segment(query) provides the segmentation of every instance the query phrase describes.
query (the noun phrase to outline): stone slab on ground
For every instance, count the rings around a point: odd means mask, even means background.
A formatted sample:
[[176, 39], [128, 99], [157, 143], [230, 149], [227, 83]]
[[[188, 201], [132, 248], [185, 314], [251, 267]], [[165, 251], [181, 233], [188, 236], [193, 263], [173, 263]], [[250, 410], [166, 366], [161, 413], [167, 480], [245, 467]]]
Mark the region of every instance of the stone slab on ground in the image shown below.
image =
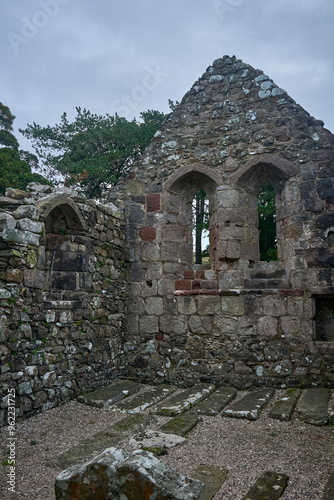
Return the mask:
[[205, 415], [212, 416], [219, 414], [224, 407], [236, 397], [237, 391], [235, 388], [229, 387], [218, 387], [214, 393], [209, 396], [209, 397], [193, 407], [189, 412], [193, 414], [201, 414]]
[[288, 483], [288, 479], [289, 479], [287, 475], [269, 471], [263, 474], [250, 489], [248, 492], [241, 500], [278, 500], [282, 495]]
[[87, 460], [91, 459], [99, 454], [107, 448], [117, 446], [119, 442], [125, 439], [141, 432], [152, 423], [156, 421], [156, 417], [144, 414], [140, 415], [137, 414], [128, 416], [105, 429], [84, 440], [82, 443], [73, 447], [49, 462], [49, 465], [59, 467], [63, 469], [82, 463]]
[[187, 434], [202, 420], [200, 416], [187, 413], [188, 414], [179, 415], [174, 418], [170, 420], [159, 428], [160, 432], [175, 434], [183, 437]]
[[329, 424], [334, 425], [334, 389], [332, 392], [332, 395], [328, 405]]
[[129, 400], [124, 400], [117, 404], [113, 405], [110, 409], [112, 411], [119, 411], [122, 413], [139, 413], [154, 405], [173, 394], [177, 389], [175, 386], [157, 386], [148, 391], [138, 394]]
[[194, 479], [182, 475], [169, 468], [150, 453], [139, 449], [131, 454], [121, 449], [109, 448], [89, 462], [81, 466], [75, 466], [60, 473], [55, 482], [56, 500], [88, 500], [95, 498], [99, 500], [118, 499], [138, 500], [152, 498], [168, 500], [206, 500], [204, 484]]
[[322, 500], [334, 500], [334, 472], [332, 472], [326, 484], [323, 497], [322, 496]]
[[215, 391], [216, 387], [212, 384], [199, 384], [195, 386], [187, 389], [171, 397], [159, 404], [151, 410], [152, 412], [160, 415], [169, 416], [175, 416], [188, 410], [201, 401], [206, 398]]
[[331, 390], [324, 388], [312, 388], [310, 389], [306, 389], [298, 403], [297, 408], [297, 414], [300, 419], [310, 424], [321, 426], [325, 425], [329, 422], [328, 408], [328, 404], [331, 397]]
[[201, 465], [191, 474], [191, 477], [202, 482], [205, 486], [205, 496], [206, 500], [212, 500], [223, 484], [225, 482], [228, 472], [227, 470], [222, 470], [216, 467], [211, 466]]
[[248, 393], [239, 400], [231, 404], [227, 409], [223, 410], [222, 415], [225, 416], [239, 418], [246, 418], [250, 420], [256, 420], [264, 406], [265, 406], [275, 393], [275, 389], [262, 388], [260, 389], [256, 389]]
[[269, 414], [270, 417], [283, 421], [289, 421], [295, 408], [298, 399], [301, 393], [301, 389], [289, 388], [285, 392], [282, 398], [277, 401], [274, 405]]
[[107, 386], [98, 389], [90, 393], [85, 394], [81, 395], [77, 398], [78, 402], [93, 406], [100, 408], [111, 405], [137, 392], [142, 388], [141, 384], [128, 380], [118, 380]]
[[182, 444], [187, 441], [184, 437], [174, 434], [166, 433], [154, 430], [147, 430], [130, 438], [128, 445], [132, 449], [144, 449], [151, 452], [156, 455], [160, 455], [167, 454], [167, 450], [174, 447]]

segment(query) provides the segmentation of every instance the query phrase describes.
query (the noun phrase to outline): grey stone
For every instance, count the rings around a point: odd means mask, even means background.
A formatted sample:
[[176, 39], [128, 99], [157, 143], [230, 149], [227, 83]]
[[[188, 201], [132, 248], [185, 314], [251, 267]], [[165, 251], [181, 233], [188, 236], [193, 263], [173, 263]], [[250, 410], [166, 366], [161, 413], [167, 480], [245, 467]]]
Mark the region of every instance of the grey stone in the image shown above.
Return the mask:
[[311, 389], [306, 389], [303, 394], [297, 406], [297, 414], [300, 419], [308, 423], [315, 425], [321, 426], [327, 424], [329, 420], [328, 409], [328, 403], [330, 399], [331, 395], [331, 390], [323, 388], [313, 388]]
[[112, 411], [119, 411], [123, 413], [139, 413], [168, 397], [175, 392], [177, 388], [174, 386], [167, 386], [161, 385], [143, 393], [136, 395], [130, 400], [126, 400], [114, 405], [109, 409]]
[[14, 212], [13, 216], [17, 219], [26, 219], [26, 218], [37, 221], [39, 217], [38, 211], [36, 207], [33, 205], [22, 205]]
[[191, 475], [191, 477], [201, 482], [205, 485], [205, 496], [206, 500], [212, 500], [225, 482], [228, 472], [227, 470], [223, 470], [216, 468], [218, 467], [203, 465], [199, 465]]
[[222, 409], [236, 397], [237, 391], [235, 388], [229, 387], [218, 387], [209, 397], [193, 407], [189, 412], [190, 414], [205, 415], [211, 416], [216, 415], [221, 412]]
[[12, 229], [16, 227], [16, 221], [13, 216], [4, 212], [5, 213], [0, 213], [0, 231], [4, 230], [5, 229]]
[[298, 399], [301, 393], [301, 389], [297, 389], [289, 388], [285, 393], [282, 398], [277, 401], [272, 408], [269, 415], [272, 418], [278, 419], [282, 421], [289, 421], [294, 410]]
[[100, 408], [106, 407], [118, 402], [127, 397], [137, 392], [142, 388], [141, 384], [127, 380], [115, 382], [105, 387], [96, 390], [90, 393], [81, 395], [77, 398], [79, 402]]
[[233, 403], [227, 408], [222, 412], [223, 416], [226, 416], [238, 418], [246, 418], [250, 420], [256, 420], [258, 417], [261, 411], [273, 396], [275, 391], [272, 389], [267, 389], [256, 389], [253, 391], [248, 393], [239, 400]]
[[288, 484], [289, 477], [284, 474], [273, 472], [265, 472], [256, 482], [254, 486], [252, 486], [245, 496], [240, 500], [258, 500], [262, 499], [269, 500], [278, 500], [282, 495]]
[[18, 220], [17, 225], [18, 229], [22, 230], [23, 231], [27, 231], [38, 234], [41, 234], [44, 229], [44, 224], [32, 220], [28, 218], [23, 218]]
[[167, 422], [160, 427], [160, 431], [164, 433], [176, 434], [183, 437], [189, 433], [202, 419], [200, 416], [188, 413], [177, 416]]
[[143, 432], [130, 438], [128, 444], [130, 448], [135, 449], [149, 449], [169, 449], [182, 444], [186, 442], [186, 438], [185, 438], [180, 435], [158, 431], [152, 430], [147, 430]]
[[154, 408], [151, 411], [160, 415], [170, 416], [174, 416], [184, 412], [188, 410], [197, 403], [209, 396], [216, 389], [214, 385], [206, 384], [200, 384], [185, 390], [180, 393], [169, 398], [165, 401], [159, 404]]
[[147, 497], [148, 490], [150, 498], [160, 498], [166, 500], [205, 500], [203, 484], [197, 480], [183, 476], [169, 469], [149, 452], [140, 450], [135, 451], [131, 455], [122, 449], [109, 448], [83, 466], [75, 466], [59, 474], [55, 481], [56, 500], [69, 500], [75, 498], [82, 500], [88, 500], [93, 497], [105, 500], [112, 498], [122, 500], [136, 500]]
[[262, 90], [258, 92], [258, 95], [260, 99], [264, 99], [270, 96], [271, 95], [271, 91], [270, 90], [266, 90], [264, 91]]
[[36, 234], [29, 231], [24, 231], [17, 229], [7, 229], [9, 228], [3, 230], [2, 236], [4, 241], [11, 243], [15, 243], [21, 245], [27, 246], [30, 245], [35, 246], [39, 246], [40, 236]]
[[141, 433], [144, 429], [155, 421], [155, 416], [144, 415], [130, 415], [103, 430], [84, 440], [80, 444], [76, 445], [49, 462], [51, 466], [66, 468], [82, 463], [93, 458], [107, 448], [116, 446], [123, 440], [127, 440], [132, 436]]
[[324, 494], [322, 498], [322, 500], [333, 500], [334, 498], [334, 472], [331, 472], [331, 473], [325, 487]]

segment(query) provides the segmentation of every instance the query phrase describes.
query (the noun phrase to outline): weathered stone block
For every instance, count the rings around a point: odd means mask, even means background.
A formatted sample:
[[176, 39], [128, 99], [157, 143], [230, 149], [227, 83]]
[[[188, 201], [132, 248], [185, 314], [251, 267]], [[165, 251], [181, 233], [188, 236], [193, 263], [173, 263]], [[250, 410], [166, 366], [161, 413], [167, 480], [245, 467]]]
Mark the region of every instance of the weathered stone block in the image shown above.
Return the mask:
[[29, 231], [33, 233], [40, 234], [41, 234], [44, 229], [44, 224], [32, 220], [28, 218], [23, 218], [19, 220], [18, 219], [17, 226], [18, 228], [23, 231]]
[[9, 243], [14, 243], [26, 246], [30, 245], [35, 246], [39, 246], [40, 236], [34, 233], [28, 231], [24, 231], [17, 229], [5, 228], [2, 234], [3, 240]]
[[161, 195], [157, 193], [152, 193], [154, 194], [147, 194], [146, 199], [146, 208], [147, 212], [155, 212], [160, 210], [160, 197]]
[[269, 316], [282, 316], [286, 314], [286, 312], [287, 298], [283, 297], [275, 296], [266, 296], [263, 300], [263, 311], [264, 315]]
[[158, 316], [163, 314], [163, 302], [162, 298], [154, 297], [150, 297], [146, 299], [146, 313], [153, 316]]
[[182, 476], [168, 468], [148, 451], [138, 450], [129, 455], [126, 451], [114, 448], [109, 448], [89, 462], [81, 466], [75, 466], [61, 473], [56, 479], [55, 487], [57, 500], [69, 500], [75, 497], [81, 500], [88, 500], [93, 497], [101, 500], [105, 500], [109, 498], [135, 500], [147, 498], [160, 498], [166, 500], [205, 500], [205, 489], [203, 483], [193, 479]]
[[244, 314], [244, 308], [243, 299], [239, 296], [223, 296], [221, 299], [222, 306], [222, 310], [223, 314], [230, 315], [234, 315], [239, 316]]
[[196, 306], [196, 302], [194, 298], [194, 297], [189, 296], [187, 297], [178, 297], [177, 299], [177, 303], [178, 311], [180, 314], [189, 315], [196, 314], [197, 309]]
[[195, 334], [208, 334], [211, 332], [212, 328], [212, 323], [213, 319], [212, 316], [198, 316], [192, 315], [189, 319], [189, 331]]
[[139, 329], [141, 333], [148, 334], [153, 334], [158, 333], [159, 329], [158, 322], [158, 317], [154, 316], [143, 316], [139, 321]]
[[10, 214], [4, 213], [0, 213], [0, 231], [4, 230], [5, 229], [14, 229], [16, 226], [16, 220]]
[[53, 272], [51, 277], [52, 289], [59, 290], [76, 290], [77, 286], [76, 287], [77, 275], [75, 272]]
[[140, 238], [144, 241], [154, 241], [156, 238], [156, 229], [153, 227], [149, 226], [146, 226], [139, 228], [139, 234]]
[[85, 272], [89, 271], [89, 255], [81, 253], [73, 252], [67, 252], [55, 251], [54, 255], [53, 268], [54, 271], [72, 271]]
[[207, 315], [220, 314], [221, 312], [221, 302], [220, 297], [207, 297], [202, 296], [198, 297], [198, 314], [201, 315]]
[[258, 334], [262, 337], [269, 337], [269, 338], [277, 336], [278, 330], [277, 323], [277, 319], [274, 317], [268, 316], [267, 316], [260, 318], [258, 321]]

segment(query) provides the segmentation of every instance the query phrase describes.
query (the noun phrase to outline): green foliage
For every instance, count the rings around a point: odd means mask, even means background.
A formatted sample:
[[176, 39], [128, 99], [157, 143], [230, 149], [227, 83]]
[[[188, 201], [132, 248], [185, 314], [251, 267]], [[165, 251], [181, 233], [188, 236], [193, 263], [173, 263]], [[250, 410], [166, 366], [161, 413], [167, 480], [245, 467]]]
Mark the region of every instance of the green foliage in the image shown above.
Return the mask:
[[19, 149], [19, 143], [12, 133], [15, 116], [11, 114], [9, 108], [0, 102], [0, 195], [4, 195], [6, 188], [11, 187], [21, 189], [25, 189], [29, 182], [38, 182], [44, 184], [49, 182], [40, 175], [32, 172], [32, 168], [38, 166], [38, 161], [35, 155]]
[[42, 127], [35, 123], [20, 131], [24, 136], [32, 140], [34, 149], [48, 171], [49, 178], [54, 179], [61, 174], [65, 179], [66, 185], [79, 184], [85, 191], [88, 197], [99, 197], [107, 187], [116, 183], [126, 167], [130, 165], [137, 156], [144, 151], [163, 121], [165, 114], [151, 110], [141, 113], [141, 123], [135, 120], [129, 121], [123, 117], [107, 115], [103, 116], [93, 114], [88, 110], [76, 107], [77, 114], [73, 122], [69, 121], [66, 113], [62, 114], [60, 123], [53, 126]]
[[262, 188], [258, 194], [258, 222], [259, 236], [260, 256], [260, 260], [265, 261], [277, 261], [276, 225], [276, 216], [275, 193], [274, 189], [270, 184], [266, 183]]

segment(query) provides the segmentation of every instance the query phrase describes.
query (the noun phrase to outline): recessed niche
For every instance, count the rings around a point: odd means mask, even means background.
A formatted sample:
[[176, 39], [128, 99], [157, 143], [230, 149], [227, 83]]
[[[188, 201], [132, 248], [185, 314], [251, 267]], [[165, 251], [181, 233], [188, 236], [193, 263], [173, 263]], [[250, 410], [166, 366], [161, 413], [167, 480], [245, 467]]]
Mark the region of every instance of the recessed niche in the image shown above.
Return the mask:
[[322, 296], [320, 297], [315, 297], [316, 313], [314, 317], [316, 328], [316, 341], [334, 341], [334, 296]]

